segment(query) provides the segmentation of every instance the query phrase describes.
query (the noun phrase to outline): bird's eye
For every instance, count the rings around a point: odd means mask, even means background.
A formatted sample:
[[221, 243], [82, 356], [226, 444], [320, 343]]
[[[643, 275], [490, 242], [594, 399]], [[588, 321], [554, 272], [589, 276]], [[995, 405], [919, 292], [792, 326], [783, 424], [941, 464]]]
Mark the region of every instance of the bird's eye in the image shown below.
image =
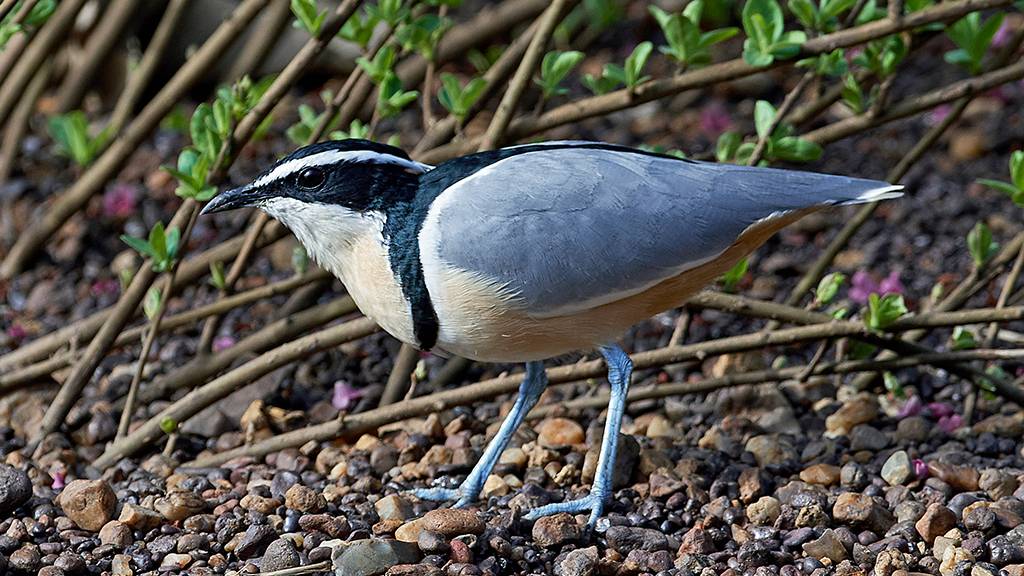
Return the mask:
[[314, 167], [309, 167], [302, 170], [298, 175], [297, 182], [300, 187], [307, 189], [315, 189], [324, 183], [325, 179], [325, 174], [320, 168]]

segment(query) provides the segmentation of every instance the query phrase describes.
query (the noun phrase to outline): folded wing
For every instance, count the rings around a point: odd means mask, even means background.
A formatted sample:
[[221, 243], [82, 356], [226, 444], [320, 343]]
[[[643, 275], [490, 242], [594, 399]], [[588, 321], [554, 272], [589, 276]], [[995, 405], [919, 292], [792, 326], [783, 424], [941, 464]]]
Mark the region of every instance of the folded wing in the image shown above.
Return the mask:
[[562, 145], [535, 150], [503, 159], [452, 185], [436, 199], [424, 223], [421, 244], [424, 260], [469, 272], [482, 281], [490, 282], [526, 313], [537, 316], [555, 316], [592, 308], [642, 291], [666, 279], [717, 257], [753, 223], [791, 211], [818, 205], [857, 203], [898, 196], [898, 187], [883, 182], [803, 172], [686, 161], [634, 151]]

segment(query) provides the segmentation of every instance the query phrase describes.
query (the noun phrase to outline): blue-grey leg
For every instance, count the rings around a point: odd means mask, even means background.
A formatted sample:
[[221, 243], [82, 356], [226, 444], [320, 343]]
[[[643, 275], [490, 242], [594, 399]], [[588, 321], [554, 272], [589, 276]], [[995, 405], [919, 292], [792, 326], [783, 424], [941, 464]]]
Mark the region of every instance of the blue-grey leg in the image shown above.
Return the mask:
[[592, 528], [603, 513], [604, 507], [612, 493], [612, 479], [617, 450], [618, 437], [625, 408], [632, 368], [632, 363], [627, 354], [617, 346], [605, 346], [600, 349], [608, 367], [608, 377], [611, 390], [604, 433], [595, 478], [589, 495], [580, 499], [559, 503], [555, 503], [533, 509], [526, 515], [527, 519], [536, 519], [540, 517], [564, 512], [575, 513], [590, 510], [588, 525]]
[[548, 382], [542, 362], [528, 362], [526, 366], [526, 372], [515, 402], [496, 434], [469, 475], [457, 489], [434, 488], [413, 490], [413, 494], [421, 499], [437, 501], [457, 500], [455, 507], [464, 507], [476, 501], [484, 483], [514, 434], [531, 408], [535, 405]]

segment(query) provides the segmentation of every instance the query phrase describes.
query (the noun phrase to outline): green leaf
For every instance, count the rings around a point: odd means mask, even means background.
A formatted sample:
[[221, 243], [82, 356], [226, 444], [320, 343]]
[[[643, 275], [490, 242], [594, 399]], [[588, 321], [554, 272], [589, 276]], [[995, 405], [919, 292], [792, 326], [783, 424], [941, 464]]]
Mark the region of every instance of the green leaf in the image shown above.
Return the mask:
[[154, 250], [146, 240], [125, 235], [121, 235], [120, 238], [123, 242], [143, 256], [149, 258], [154, 258], [157, 256]]
[[307, 272], [309, 265], [309, 259], [308, 254], [305, 249], [301, 244], [296, 244], [292, 252], [291, 263], [296, 274], [301, 275]]
[[818, 305], [826, 305], [832, 302], [837, 295], [840, 288], [846, 280], [846, 276], [839, 272], [833, 272], [823, 277], [819, 282], [815, 292], [815, 300]]
[[871, 330], [877, 331], [885, 329], [901, 317], [908, 313], [902, 295], [898, 294], [887, 294], [883, 296], [873, 293], [869, 295], [868, 309], [868, 313], [865, 319], [866, 326]]
[[988, 226], [982, 222], [978, 222], [967, 235], [967, 242], [968, 250], [974, 262], [976, 268], [982, 268], [998, 251], [998, 243], [994, 242], [991, 231]]
[[953, 328], [952, 339], [952, 348], [955, 350], [975, 349], [978, 345], [976, 338], [973, 332], [961, 326], [957, 326]]
[[854, 113], [859, 114], [863, 112], [866, 108], [864, 94], [856, 78], [853, 74], [848, 74], [844, 79], [843, 87], [841, 94], [844, 102]]
[[726, 131], [720, 135], [716, 144], [716, 160], [719, 162], [726, 162], [734, 159], [743, 140], [740, 135], [731, 131]]
[[554, 95], [568, 93], [566, 89], [558, 87], [568, 74], [583, 58], [584, 54], [578, 51], [572, 51], [560, 52], [556, 50], [548, 53], [543, 57], [541, 68], [541, 77], [536, 83], [540, 86], [545, 100]]
[[1010, 170], [1011, 180], [1018, 189], [1024, 190], [1024, 150], [1017, 150], [1012, 153], [1010, 159]]
[[297, 19], [296, 26], [304, 28], [313, 36], [318, 35], [322, 24], [326, 16], [326, 10], [318, 12], [316, 0], [291, 0], [291, 10]]
[[723, 289], [728, 292], [734, 292], [738, 284], [746, 274], [748, 269], [749, 263], [748, 259], [744, 257], [737, 262], [733, 267], [724, 274], [722, 278], [723, 284]]
[[883, 381], [886, 390], [894, 396], [901, 399], [906, 397], [905, 391], [899, 379], [889, 371], [885, 371], [883, 374]]
[[169, 260], [174, 260], [177, 256], [179, 248], [180, 236], [180, 231], [177, 227], [173, 227], [167, 230], [165, 239], [166, 243], [167, 256]]
[[977, 182], [1000, 191], [1008, 195], [1014, 203], [1020, 206], [1024, 206], [1024, 191], [1010, 183], [991, 179], [978, 179]]
[[[779, 39], [784, 29], [784, 20], [781, 8], [776, 0], [748, 0], [744, 5], [741, 16], [743, 27], [748, 36], [763, 35], [767, 43], [762, 46], [772, 43]], [[756, 21], [760, 19], [760, 24]]]
[[167, 243], [167, 237], [164, 226], [162, 222], [157, 222], [150, 231], [148, 239], [149, 244], [153, 249], [158, 261], [166, 260], [168, 254]]
[[224, 272], [224, 265], [222, 261], [211, 262], [209, 267], [211, 275], [210, 282], [213, 286], [219, 290], [223, 290], [226, 286], [226, 280]]
[[147, 292], [143, 302], [143, 310], [147, 318], [151, 320], [156, 316], [159, 311], [161, 304], [161, 292], [159, 288], [153, 285]]
[[630, 56], [626, 59], [624, 68], [625, 72], [625, 83], [628, 88], [634, 88], [640, 83], [648, 78], [642, 76], [642, 71], [650, 54], [653, 49], [653, 43], [646, 41], [637, 45], [632, 52]]
[[809, 0], [789, 0], [788, 5], [789, 9], [805, 28], [814, 29], [818, 28], [818, 11], [815, 5]]
[[772, 156], [776, 159], [793, 162], [807, 162], [816, 160], [821, 157], [823, 150], [821, 146], [809, 140], [797, 137], [787, 136], [776, 140], [772, 142]]
[[758, 100], [755, 105], [754, 114], [754, 119], [757, 136], [763, 139], [770, 136], [769, 131], [776, 114], [776, 110], [769, 102], [762, 100]]

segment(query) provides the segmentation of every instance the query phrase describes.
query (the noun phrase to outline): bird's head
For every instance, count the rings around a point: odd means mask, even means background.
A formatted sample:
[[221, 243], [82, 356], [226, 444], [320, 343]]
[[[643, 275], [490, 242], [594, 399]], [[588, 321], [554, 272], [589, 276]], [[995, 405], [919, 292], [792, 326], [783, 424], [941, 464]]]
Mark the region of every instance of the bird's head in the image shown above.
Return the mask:
[[430, 166], [412, 160], [399, 148], [366, 140], [350, 139], [315, 144], [304, 147], [283, 158], [246, 185], [222, 192], [207, 203], [201, 214], [207, 214], [245, 207], [258, 207], [297, 232], [299, 227], [309, 227], [321, 222], [383, 214], [391, 203], [406, 201], [415, 193], [419, 175], [429, 170]]

